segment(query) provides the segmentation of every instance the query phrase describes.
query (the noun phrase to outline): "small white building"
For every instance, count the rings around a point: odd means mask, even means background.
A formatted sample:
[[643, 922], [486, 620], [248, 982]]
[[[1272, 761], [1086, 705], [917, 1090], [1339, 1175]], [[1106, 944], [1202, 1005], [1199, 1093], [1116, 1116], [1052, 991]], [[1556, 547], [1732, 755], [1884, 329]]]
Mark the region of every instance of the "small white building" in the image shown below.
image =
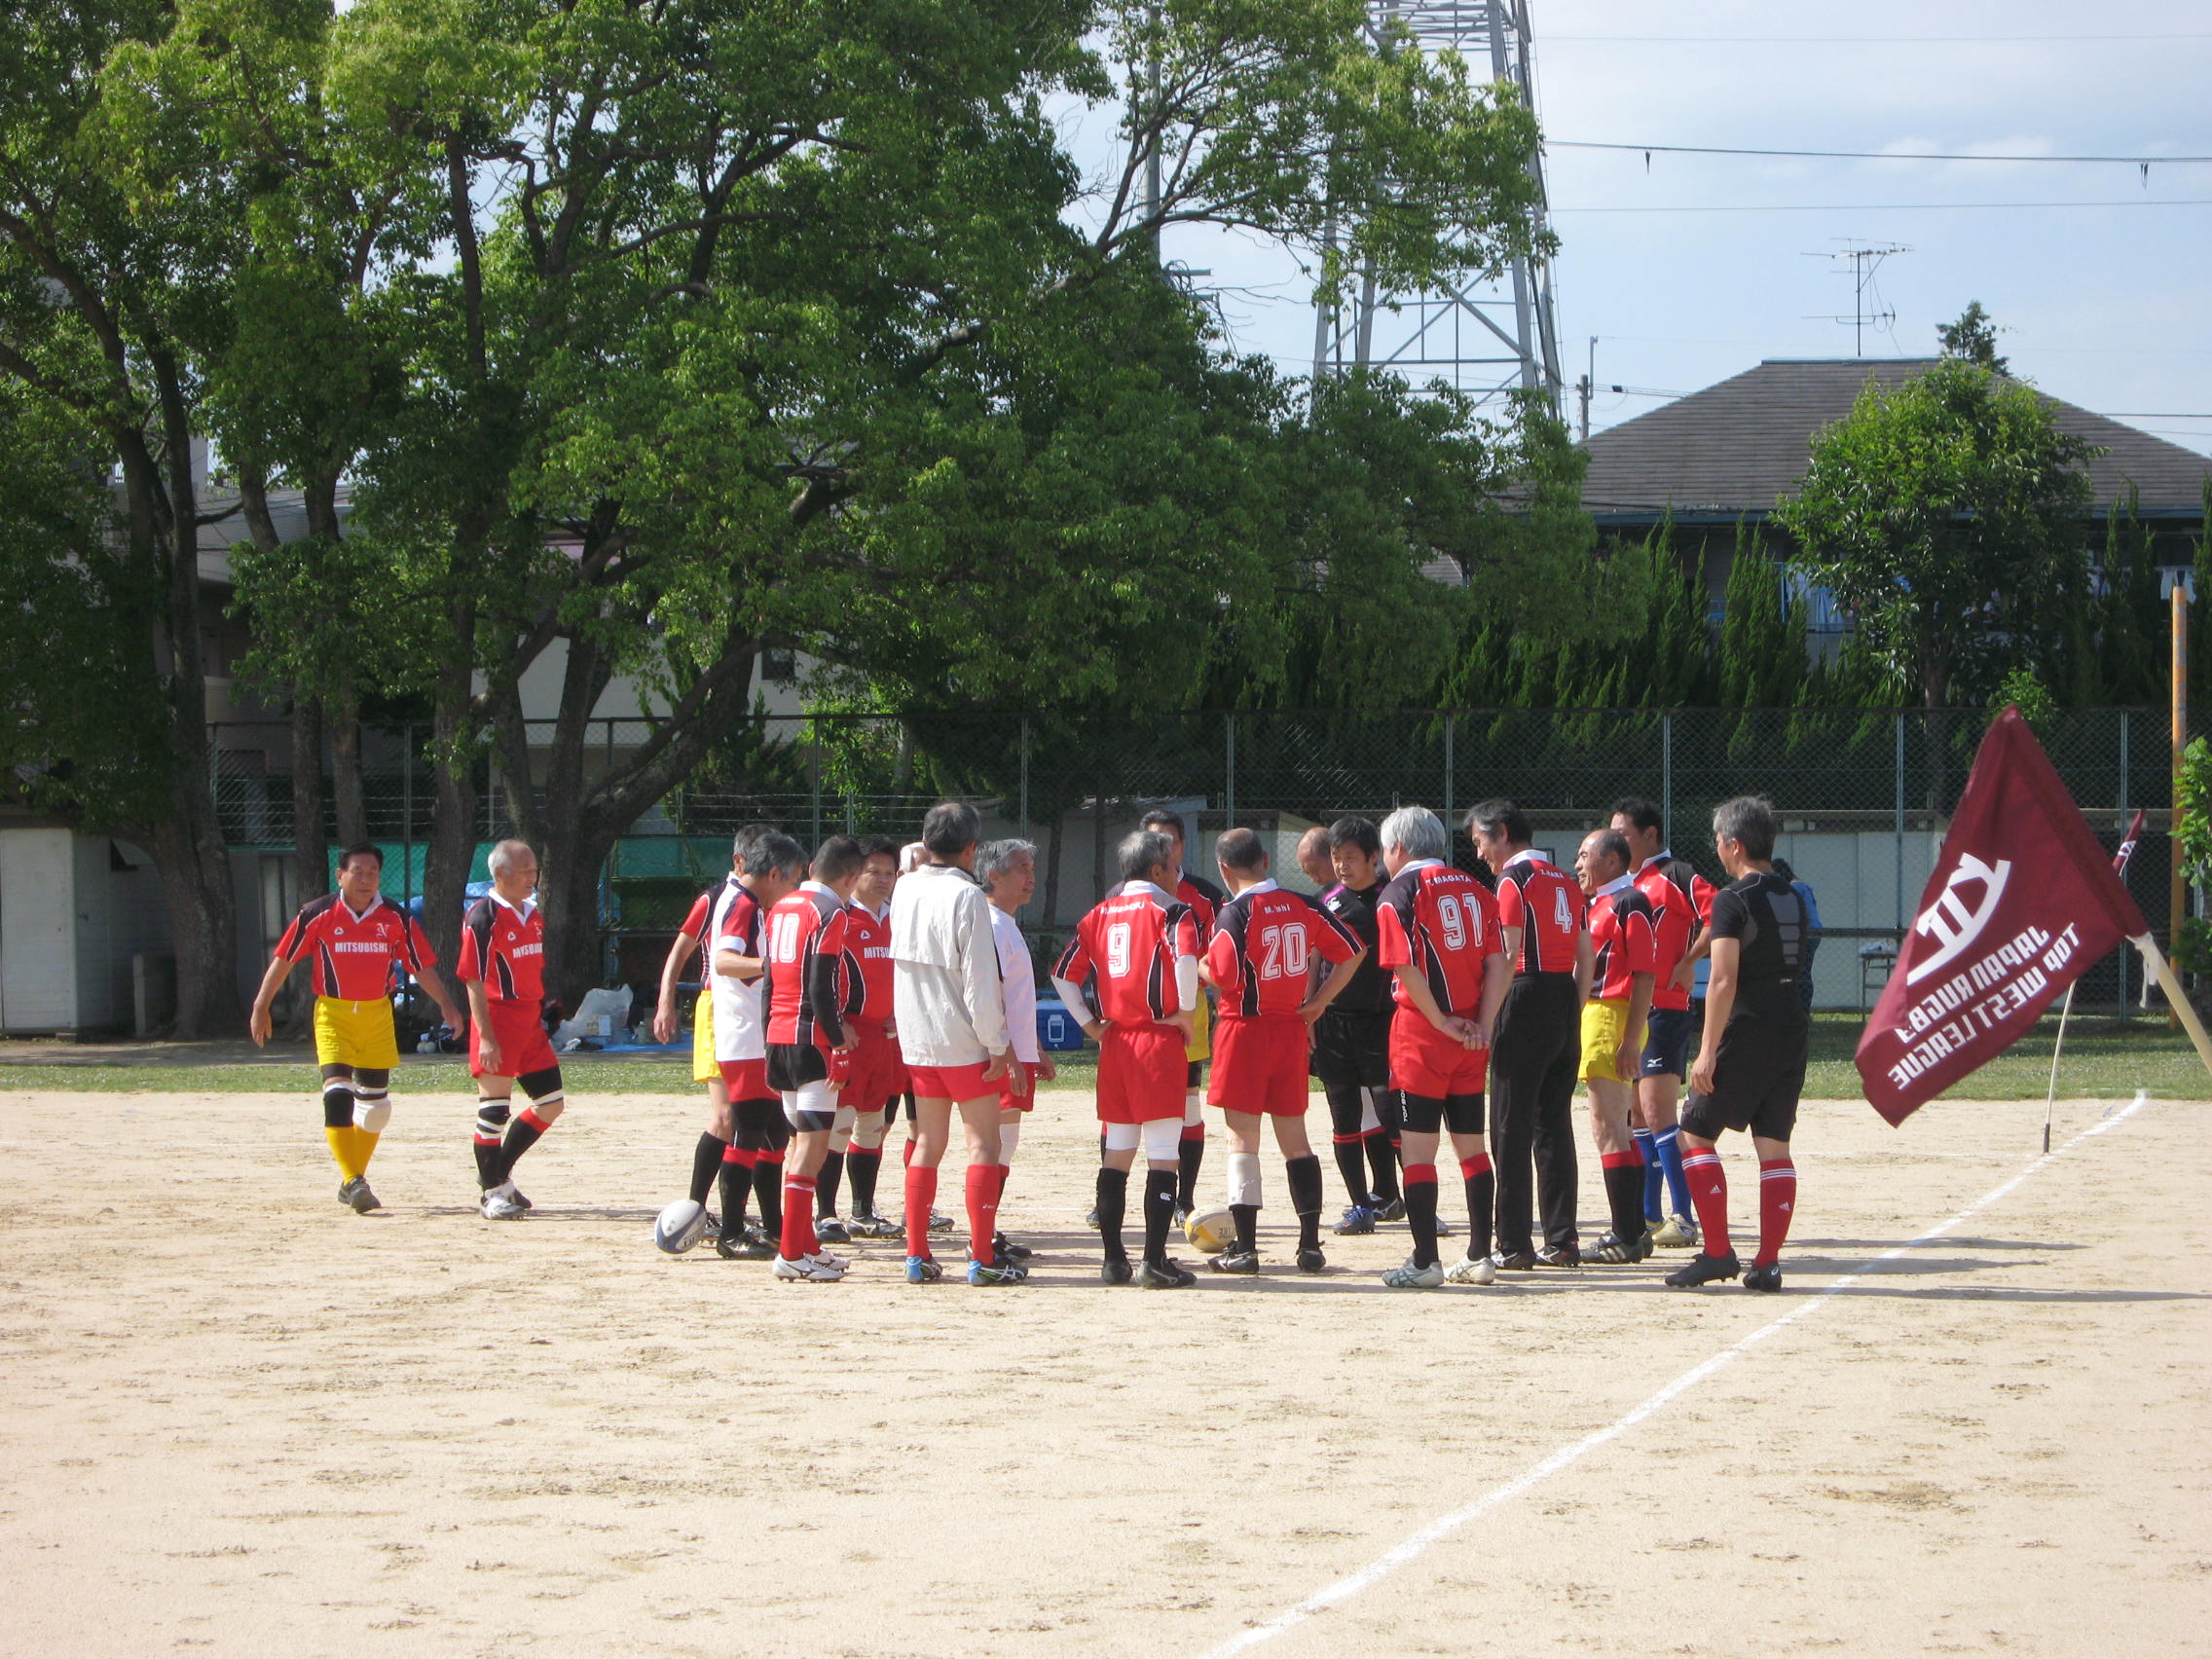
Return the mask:
[[174, 989], [166, 908], [150, 858], [128, 843], [60, 827], [30, 824], [0, 829], [0, 1032], [11, 1034], [68, 1034], [120, 1028], [141, 1030], [173, 1014]]

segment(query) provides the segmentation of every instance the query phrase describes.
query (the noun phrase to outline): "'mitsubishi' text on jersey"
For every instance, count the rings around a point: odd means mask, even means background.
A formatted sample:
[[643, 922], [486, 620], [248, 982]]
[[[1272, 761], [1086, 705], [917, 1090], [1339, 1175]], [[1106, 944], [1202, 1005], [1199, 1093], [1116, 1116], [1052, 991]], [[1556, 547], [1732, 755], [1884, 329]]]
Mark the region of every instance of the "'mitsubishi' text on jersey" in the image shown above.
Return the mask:
[[276, 945], [274, 957], [289, 962], [310, 959], [313, 995], [346, 1002], [371, 1002], [388, 996], [394, 964], [417, 976], [437, 960], [419, 924], [378, 897], [365, 911], [355, 913], [339, 894], [320, 897], [302, 907]]
[[846, 949], [857, 966], [858, 985], [851, 988], [852, 1014], [857, 1020], [879, 1028], [892, 1017], [894, 1002], [894, 976], [888, 909], [880, 916], [855, 900], [846, 905]]
[[1633, 997], [1635, 975], [1655, 975], [1657, 959], [1653, 907], [1631, 877], [1624, 874], [1590, 897], [1588, 915], [1596, 958], [1591, 994], [1600, 1001], [1624, 1001]]
[[1635, 883], [1653, 906], [1657, 954], [1656, 982], [1652, 1005], [1655, 1010], [1688, 1010], [1690, 1003], [1690, 987], [1674, 984], [1674, 977], [1701, 926], [1710, 919], [1714, 888], [1686, 862], [1668, 851], [1661, 851], [1635, 872]]
[[1143, 1024], [1166, 1019], [1184, 1010], [1178, 991], [1177, 962], [1197, 960], [1201, 952], [1197, 921], [1191, 906], [1145, 881], [1130, 881], [1091, 909], [1083, 919], [1054, 971], [1053, 977], [1086, 988], [1099, 1017], [1118, 1026]]
[[759, 974], [743, 977], [722, 972], [714, 959], [723, 951], [757, 960], [762, 954], [761, 936], [764, 913], [755, 896], [734, 876], [728, 878], [716, 902], [705, 940], [712, 976], [712, 1008], [717, 1060], [723, 1063], [763, 1060], [766, 1040]]
[[1499, 873], [1495, 897], [1501, 928], [1520, 930], [1519, 950], [1510, 967], [1516, 976], [1573, 973], [1583, 925], [1584, 898], [1577, 885], [1563, 870], [1530, 849], [1515, 855]]
[[519, 907], [494, 893], [479, 899], [464, 915], [457, 973], [463, 981], [481, 981], [490, 1002], [540, 1003], [543, 996], [542, 966], [544, 943], [543, 912], [534, 900], [526, 900]]
[[1217, 910], [1212, 937], [1206, 948], [1206, 962], [1221, 999], [1223, 1018], [1296, 1017], [1309, 989], [1309, 964], [1316, 957], [1331, 964], [1346, 962], [1361, 952], [1363, 944], [1346, 926], [1307, 899], [1267, 880], [1243, 890]]
[[846, 1021], [864, 991], [861, 966], [848, 949], [848, 907], [829, 887], [810, 880], [783, 899], [769, 912], [766, 923], [767, 1041], [771, 1044], [830, 1050], [847, 1041]]
[[[1409, 969], [1422, 976], [1439, 1009], [1447, 1014], [1475, 1015], [1480, 1010], [1487, 958], [1503, 947], [1495, 897], [1469, 873], [1435, 860], [1419, 860], [1408, 864], [1386, 886], [1378, 904], [1379, 958], [1385, 970]], [[1402, 982], [1395, 992], [1402, 1009], [1414, 1009]]]

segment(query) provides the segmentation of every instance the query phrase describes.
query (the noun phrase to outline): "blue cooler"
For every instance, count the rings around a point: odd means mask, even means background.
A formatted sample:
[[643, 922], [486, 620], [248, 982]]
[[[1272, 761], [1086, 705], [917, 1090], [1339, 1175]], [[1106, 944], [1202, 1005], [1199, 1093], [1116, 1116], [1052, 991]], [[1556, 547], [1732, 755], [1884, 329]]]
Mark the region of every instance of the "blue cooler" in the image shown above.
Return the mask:
[[1086, 1039], [1081, 1026], [1062, 1001], [1056, 998], [1040, 998], [1036, 1012], [1040, 1050], [1048, 1051], [1081, 1050], [1085, 1045]]

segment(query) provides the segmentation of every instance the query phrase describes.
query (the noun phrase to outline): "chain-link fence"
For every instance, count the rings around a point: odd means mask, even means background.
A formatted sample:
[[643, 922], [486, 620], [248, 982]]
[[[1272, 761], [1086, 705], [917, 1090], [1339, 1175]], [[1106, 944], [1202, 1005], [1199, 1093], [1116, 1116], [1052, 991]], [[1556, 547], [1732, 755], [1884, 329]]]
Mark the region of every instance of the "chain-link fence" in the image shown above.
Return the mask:
[[[1377, 819], [1402, 803], [1430, 805], [1452, 826], [1460, 863], [1474, 862], [1457, 821], [1469, 806], [1495, 795], [1520, 801], [1562, 863], [1624, 794], [1657, 801], [1682, 855], [1717, 876], [1707, 826], [1712, 806], [1737, 793], [1762, 793], [1774, 800], [1787, 831], [1780, 852], [1816, 890], [1828, 935], [1816, 974], [1824, 1006], [1859, 1006], [1869, 999], [1927, 875], [1986, 723], [1972, 712], [1768, 710], [1468, 711], [1194, 713], [1106, 719], [1062, 714], [758, 717], [724, 738], [685, 781], [641, 814], [608, 861], [601, 891], [612, 965], [623, 940], [666, 939], [696, 890], [727, 866], [729, 833], [744, 822], [771, 822], [810, 845], [835, 831], [913, 836], [929, 804], [950, 795], [977, 803], [991, 835], [1019, 835], [1038, 844], [1039, 893], [1023, 918], [1048, 949], [1114, 879], [1114, 843], [1156, 805], [1184, 811], [1196, 831], [1192, 867], [1210, 868], [1210, 839], [1235, 822], [1272, 833], [1278, 874], [1301, 887], [1293, 851], [1303, 830], [1352, 813]], [[2163, 710], [2088, 709], [2056, 716], [2040, 725], [2046, 749], [2091, 824], [2113, 843], [2136, 807], [2155, 814], [2128, 878], [2155, 926], [2166, 922], [2169, 763]], [[363, 731], [362, 779], [369, 836], [387, 847], [386, 888], [399, 900], [420, 893], [433, 796], [426, 723]], [[239, 847], [274, 851], [291, 846], [290, 729], [282, 723], [217, 727], [214, 773], [225, 831]], [[636, 719], [591, 721], [580, 756], [587, 793], [649, 740], [650, 726]], [[476, 760], [480, 842], [511, 832], [505, 781], [489, 754]], [[2116, 957], [2083, 985], [2085, 1002], [2122, 1012], [2141, 976]], [[528, 722], [534, 774], [543, 778], [556, 727]]]

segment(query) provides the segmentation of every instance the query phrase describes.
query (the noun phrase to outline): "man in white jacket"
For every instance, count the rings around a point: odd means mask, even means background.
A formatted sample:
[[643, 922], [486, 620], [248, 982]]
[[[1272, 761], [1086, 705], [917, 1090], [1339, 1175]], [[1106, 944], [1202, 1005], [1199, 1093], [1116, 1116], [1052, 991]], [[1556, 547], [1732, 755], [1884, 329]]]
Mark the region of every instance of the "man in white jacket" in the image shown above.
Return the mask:
[[1009, 1285], [1023, 1282], [1026, 1270], [999, 1259], [994, 1244], [999, 1161], [1001, 1079], [1022, 1091], [1026, 1082], [1011, 1050], [989, 903], [972, 872], [980, 825], [976, 811], [965, 803], [945, 802], [930, 809], [921, 832], [926, 862], [897, 882], [890, 913], [894, 986], [894, 1021], [916, 1102], [915, 1151], [905, 1172], [908, 1283], [929, 1283], [943, 1276], [929, 1248], [928, 1225], [956, 1105], [965, 1129], [969, 1158], [965, 1194], [971, 1235], [971, 1284]]

